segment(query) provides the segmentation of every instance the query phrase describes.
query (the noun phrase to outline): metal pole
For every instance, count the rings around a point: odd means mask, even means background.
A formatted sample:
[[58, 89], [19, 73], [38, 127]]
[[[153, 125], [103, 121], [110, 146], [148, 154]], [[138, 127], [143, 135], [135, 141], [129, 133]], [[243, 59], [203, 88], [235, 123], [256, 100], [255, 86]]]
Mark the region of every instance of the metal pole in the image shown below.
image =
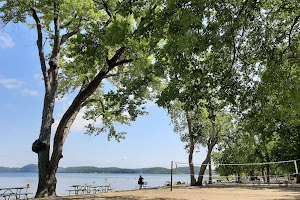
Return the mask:
[[296, 170], [296, 174], [299, 174], [296, 160], [294, 160], [295, 170]]
[[173, 161], [171, 161], [171, 190], [172, 192], [172, 188], [173, 176]]

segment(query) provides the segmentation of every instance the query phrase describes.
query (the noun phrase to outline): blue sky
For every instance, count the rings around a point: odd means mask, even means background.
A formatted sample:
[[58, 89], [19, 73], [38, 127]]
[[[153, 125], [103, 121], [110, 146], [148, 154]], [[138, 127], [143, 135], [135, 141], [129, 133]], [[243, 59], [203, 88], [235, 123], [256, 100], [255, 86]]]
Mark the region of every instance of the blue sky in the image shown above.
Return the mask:
[[[37, 155], [31, 151], [31, 144], [38, 138], [40, 127], [44, 93], [44, 89], [36, 44], [36, 34], [35, 30], [29, 30], [27, 26], [23, 24], [8, 24], [5, 28], [0, 30], [0, 166], [13, 167], [19, 167], [32, 163], [37, 164]], [[127, 132], [126, 139], [119, 143], [115, 140], [107, 141], [107, 134], [95, 136], [90, 136], [83, 134], [84, 130], [84, 126], [88, 123], [81, 118], [82, 114], [78, 115], [64, 146], [63, 157], [60, 162], [59, 166], [63, 167], [74, 166], [121, 167], [126, 168], [157, 167], [170, 167], [170, 161], [188, 162], [188, 155], [184, 149], [184, 145], [180, 140], [180, 135], [173, 133], [173, 127], [170, 123], [170, 119], [165, 110], [158, 108], [155, 104], [150, 102], [147, 106], [148, 115], [140, 117], [129, 126], [122, 126], [122, 129]], [[56, 121], [53, 126], [56, 126], [58, 121], [72, 100], [70, 96], [56, 102], [54, 117]], [[202, 148], [200, 153], [195, 153], [194, 158], [194, 163], [199, 163], [203, 161], [206, 151]]]

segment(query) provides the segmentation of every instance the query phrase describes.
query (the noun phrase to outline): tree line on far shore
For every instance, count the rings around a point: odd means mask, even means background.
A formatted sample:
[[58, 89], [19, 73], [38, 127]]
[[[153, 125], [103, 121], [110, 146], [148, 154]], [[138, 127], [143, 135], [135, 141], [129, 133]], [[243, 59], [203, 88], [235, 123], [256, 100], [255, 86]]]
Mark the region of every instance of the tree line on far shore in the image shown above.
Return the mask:
[[[60, 167], [58, 168], [57, 173], [114, 173], [119, 174], [117, 173], [134, 174], [171, 174], [171, 169], [161, 167], [143, 168], [132, 169], [126, 168], [109, 167], [101, 168], [90, 166], [80, 166], [78, 167], [65, 167], [67, 168]], [[5, 173], [14, 172], [31, 172], [38, 173], [38, 166], [34, 164], [29, 164], [19, 168], [0, 167], [0, 172], [7, 172]], [[190, 172], [188, 167], [179, 167], [175, 169], [174, 168], [172, 173], [175, 174], [189, 174]], [[200, 171], [200, 167], [196, 167], [196, 171]], [[208, 171], [206, 171], [207, 176], [208, 175]], [[212, 172], [215, 174], [215, 171]]]

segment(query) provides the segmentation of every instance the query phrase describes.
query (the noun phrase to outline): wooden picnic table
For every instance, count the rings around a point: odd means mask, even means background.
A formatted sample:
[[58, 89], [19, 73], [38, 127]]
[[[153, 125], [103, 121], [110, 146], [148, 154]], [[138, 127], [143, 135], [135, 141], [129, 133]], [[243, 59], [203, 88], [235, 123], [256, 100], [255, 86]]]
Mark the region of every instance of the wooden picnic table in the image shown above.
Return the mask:
[[[28, 199], [28, 194], [33, 194], [31, 193], [27, 193], [27, 190], [29, 187], [13, 187], [9, 188], [0, 188], [0, 197], [4, 197], [4, 199], [10, 199], [11, 196], [15, 197], [15, 199], [20, 199], [22, 195], [23, 196], [27, 199]], [[22, 191], [24, 189], [26, 189], [26, 190], [23, 194]]]
[[80, 193], [83, 194], [87, 194], [101, 192], [106, 192], [111, 191], [110, 186], [108, 185], [101, 186], [85, 185], [73, 185], [69, 187], [73, 187], [75, 189], [67, 190], [68, 192], [69, 190], [69, 195], [71, 195], [71, 192], [74, 192], [75, 195], [79, 195]]
[[69, 186], [75, 188], [71, 190], [66, 190], [69, 191], [69, 195], [72, 193], [70, 192], [74, 192], [76, 194], [74, 195], [79, 195], [80, 191], [82, 195], [83, 194], [89, 194], [91, 192], [90, 189], [90, 187], [93, 185], [71, 185], [73, 186]]
[[104, 185], [102, 186], [92, 186], [89, 188], [92, 190], [90, 191], [95, 193], [100, 192], [104, 192], [105, 193], [111, 191], [110, 185]]

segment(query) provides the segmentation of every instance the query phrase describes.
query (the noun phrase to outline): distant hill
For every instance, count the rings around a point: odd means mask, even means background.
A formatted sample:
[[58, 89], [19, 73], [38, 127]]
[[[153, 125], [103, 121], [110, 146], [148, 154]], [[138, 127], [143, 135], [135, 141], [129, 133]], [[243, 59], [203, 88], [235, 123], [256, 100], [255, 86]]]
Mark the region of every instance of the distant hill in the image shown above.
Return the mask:
[[38, 166], [34, 164], [28, 164], [30, 165], [26, 165], [21, 168], [15, 168], [1, 167], [0, 165], [0, 172], [38, 172]]
[[[103, 168], [99, 168], [91, 166], [81, 166], [79, 167], [74, 167], [60, 168], [58, 169], [58, 173], [128, 173], [149, 174], [170, 174], [171, 170], [166, 168], [158, 167], [149, 168], [131, 169], [112, 167]], [[0, 172], [38, 172], [38, 166], [34, 164], [30, 164], [20, 168], [15, 168], [1, 167], [0, 165]], [[173, 173], [176, 174], [190, 174], [189, 167], [180, 167], [178, 168], [173, 169]], [[197, 175], [199, 172], [200, 167], [195, 167], [195, 174]], [[205, 174], [209, 174], [207, 169]], [[215, 174], [214, 170], [212, 174]]]
[[31, 164], [23, 166], [20, 170], [22, 171], [20, 172], [38, 172], [38, 166], [34, 164]]

